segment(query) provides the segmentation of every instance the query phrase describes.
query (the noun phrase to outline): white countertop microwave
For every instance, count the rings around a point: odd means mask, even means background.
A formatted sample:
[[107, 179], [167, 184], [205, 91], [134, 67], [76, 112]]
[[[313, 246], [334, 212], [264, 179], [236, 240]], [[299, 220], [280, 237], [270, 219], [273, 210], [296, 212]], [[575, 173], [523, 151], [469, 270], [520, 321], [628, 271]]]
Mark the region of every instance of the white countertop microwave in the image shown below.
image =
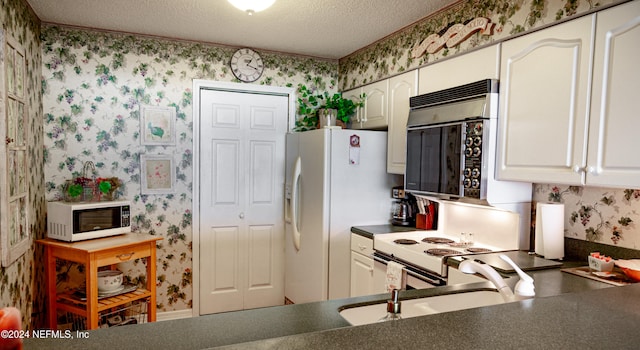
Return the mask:
[[64, 241], [71, 242], [104, 237], [127, 233], [131, 232], [130, 211], [130, 201], [121, 201], [79, 202], [48, 202], [47, 207], [47, 237]]

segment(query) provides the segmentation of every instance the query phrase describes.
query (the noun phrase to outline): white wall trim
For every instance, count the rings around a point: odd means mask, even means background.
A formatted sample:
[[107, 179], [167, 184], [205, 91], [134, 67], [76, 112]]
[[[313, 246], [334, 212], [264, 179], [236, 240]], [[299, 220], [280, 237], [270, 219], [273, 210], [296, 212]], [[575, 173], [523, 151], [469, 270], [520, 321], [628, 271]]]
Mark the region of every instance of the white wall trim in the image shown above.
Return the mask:
[[193, 258], [192, 262], [193, 266], [192, 285], [193, 294], [192, 297], [192, 316], [200, 316], [199, 308], [200, 300], [200, 285], [199, 281], [200, 273], [200, 256], [199, 252], [200, 242], [199, 208], [200, 198], [199, 194], [200, 188], [200, 163], [199, 159], [200, 149], [200, 90], [212, 90], [273, 95], [288, 96], [288, 119], [289, 131], [291, 131], [295, 125], [295, 115], [296, 92], [295, 88], [238, 83], [223, 82], [193, 79], [193, 101], [192, 105], [193, 111], [193, 170], [192, 203], [192, 238], [193, 242], [192, 249]]
[[156, 321], [164, 321], [180, 319], [193, 317], [193, 309], [183, 309], [185, 310], [180, 310], [163, 312], [157, 313], [156, 317]]

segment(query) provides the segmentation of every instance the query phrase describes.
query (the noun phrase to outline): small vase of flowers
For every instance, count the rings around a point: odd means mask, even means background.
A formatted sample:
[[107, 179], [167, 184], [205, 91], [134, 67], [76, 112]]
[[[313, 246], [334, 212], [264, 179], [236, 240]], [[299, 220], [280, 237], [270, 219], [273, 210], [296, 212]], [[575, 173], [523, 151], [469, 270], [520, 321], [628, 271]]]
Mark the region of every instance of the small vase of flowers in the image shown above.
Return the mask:
[[120, 187], [121, 183], [117, 177], [112, 177], [108, 178], [97, 178], [96, 180], [98, 193], [100, 200], [109, 201], [116, 199], [117, 195], [116, 190]]

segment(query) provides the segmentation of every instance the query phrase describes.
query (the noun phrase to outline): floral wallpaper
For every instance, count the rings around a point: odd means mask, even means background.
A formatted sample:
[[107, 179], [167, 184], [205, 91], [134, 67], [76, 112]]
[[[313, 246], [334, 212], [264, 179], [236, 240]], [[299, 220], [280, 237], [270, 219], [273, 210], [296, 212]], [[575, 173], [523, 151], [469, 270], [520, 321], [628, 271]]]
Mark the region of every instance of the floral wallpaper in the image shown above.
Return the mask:
[[640, 220], [640, 189], [616, 189], [554, 185], [535, 185], [534, 190], [534, 202], [556, 202], [565, 204], [565, 237], [572, 238], [633, 249], [640, 250], [640, 232], [637, 224]]
[[[435, 61], [501, 39], [604, 5], [612, 3], [619, 0], [550, 0], [546, 1], [532, 0], [463, 0], [408, 27], [382, 40], [339, 60], [340, 77], [339, 86], [341, 91], [347, 90], [379, 80]], [[477, 17], [485, 17], [495, 24], [492, 35], [487, 35], [477, 32], [459, 45], [452, 48], [445, 48], [432, 54], [426, 54], [418, 58], [412, 58], [410, 53], [417, 44], [430, 35], [435, 34], [441, 35], [454, 24], [464, 24]]]
[[[98, 177], [118, 177], [122, 184], [116, 191], [119, 197], [132, 201], [132, 230], [164, 237], [158, 244], [157, 306], [159, 312], [192, 308], [192, 189], [193, 155], [192, 148], [192, 79], [237, 82], [227, 65], [236, 49], [121, 34], [79, 30], [46, 25], [42, 29], [42, 79], [44, 140], [45, 158], [44, 163], [46, 200], [61, 200], [64, 181], [82, 175], [84, 162], [93, 161]], [[261, 52], [266, 69], [257, 84], [280, 86], [295, 86], [306, 84], [322, 90], [337, 91], [337, 62]], [[173, 194], [141, 194], [141, 180], [140, 157], [163, 154], [173, 155], [177, 170], [175, 189]], [[175, 108], [175, 145], [146, 145], [141, 141], [140, 112], [142, 105]], [[81, 268], [59, 263], [59, 290], [75, 288], [82, 282]], [[143, 263], [119, 265], [131, 283], [144, 283], [146, 278]]]
[[[0, 308], [12, 305], [21, 311], [23, 328], [33, 328], [33, 325], [41, 325], [44, 318], [44, 290], [36, 287], [44, 280], [43, 258], [42, 249], [36, 246], [35, 240], [43, 237], [45, 233], [45, 222], [44, 173], [42, 169], [43, 160], [42, 99], [40, 87], [41, 82], [41, 60], [40, 21], [23, 0], [0, 0], [0, 21], [5, 36], [9, 35], [18, 41], [25, 50], [27, 65], [27, 75], [26, 84], [28, 112], [28, 154], [30, 171], [28, 181], [29, 189], [28, 206], [28, 229], [34, 240], [33, 246], [12, 264], [6, 267], [0, 267]], [[4, 190], [5, 184], [1, 184], [0, 191]], [[0, 59], [4, 59], [2, 55], [3, 50], [0, 50]], [[7, 169], [2, 164], [2, 170]], [[4, 99], [0, 98], [2, 104]]]

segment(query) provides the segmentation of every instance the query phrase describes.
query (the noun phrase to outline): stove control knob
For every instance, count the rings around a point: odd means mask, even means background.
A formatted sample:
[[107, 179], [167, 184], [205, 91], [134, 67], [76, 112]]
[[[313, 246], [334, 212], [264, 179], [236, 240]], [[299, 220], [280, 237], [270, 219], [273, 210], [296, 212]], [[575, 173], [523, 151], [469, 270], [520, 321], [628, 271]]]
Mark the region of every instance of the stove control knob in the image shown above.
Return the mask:
[[470, 168], [465, 168], [463, 171], [463, 176], [466, 178], [471, 177], [473, 173], [472, 169]]
[[465, 150], [465, 155], [466, 157], [470, 157], [473, 156], [473, 148], [469, 147], [466, 147]]
[[473, 145], [474, 141], [475, 140], [471, 137], [467, 137], [465, 140], [465, 146], [469, 147]]
[[483, 125], [482, 122], [478, 122], [473, 125], [473, 133], [477, 135], [483, 134], [482, 133], [483, 129]]
[[476, 136], [473, 140], [474, 147], [475, 146], [480, 146], [482, 143], [482, 138], [480, 136]]
[[474, 147], [473, 150], [472, 154], [475, 158], [476, 157], [480, 156], [481, 152], [481, 148], [479, 147]]
[[463, 184], [464, 188], [470, 188], [472, 184], [472, 180], [468, 178], [466, 178], [463, 180]]
[[472, 179], [471, 182], [471, 187], [475, 189], [479, 188], [480, 184], [479, 180], [477, 179]]
[[480, 175], [480, 170], [477, 168], [473, 168], [473, 170], [471, 170], [471, 174], [470, 176], [474, 178], [478, 178]]

